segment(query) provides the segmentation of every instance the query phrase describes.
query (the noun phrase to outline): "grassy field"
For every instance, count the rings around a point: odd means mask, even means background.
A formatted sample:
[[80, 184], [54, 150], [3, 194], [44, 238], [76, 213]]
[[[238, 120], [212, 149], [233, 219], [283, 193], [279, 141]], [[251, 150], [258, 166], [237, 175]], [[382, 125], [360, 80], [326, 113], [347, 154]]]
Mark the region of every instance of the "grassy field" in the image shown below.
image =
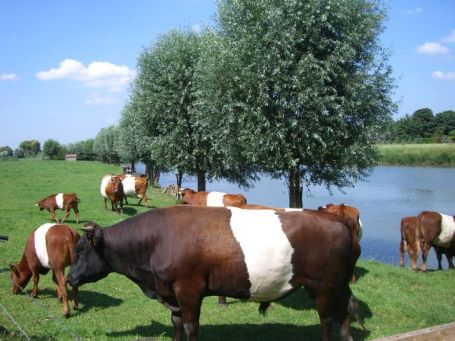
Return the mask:
[[[120, 173], [120, 167], [93, 162], [77, 162], [24, 160], [0, 162], [0, 235], [9, 235], [9, 241], [0, 243], [0, 340], [28, 339], [20, 332], [19, 327], [31, 340], [106, 340], [144, 340], [148, 339], [169, 340], [173, 337], [169, 311], [160, 304], [145, 297], [137, 286], [123, 276], [112, 274], [97, 283], [88, 284], [81, 287], [79, 293], [80, 308], [67, 319], [62, 318], [62, 306], [55, 297], [55, 289], [50, 275], [41, 276], [39, 299], [30, 298], [31, 282], [27, 287], [27, 294], [16, 296], [12, 294], [9, 270], [9, 264], [19, 261], [23, 251], [25, 241], [31, 230], [50, 220], [50, 214], [46, 211], [41, 211], [33, 205], [35, 201], [55, 192], [76, 192], [80, 198], [81, 223], [77, 226], [73, 212], [67, 224], [76, 229], [85, 222], [94, 220], [104, 227], [147, 210], [136, 205], [136, 200], [131, 198], [123, 216], [106, 210], [99, 192], [100, 179], [105, 173]], [[356, 270], [359, 281], [351, 287], [359, 301], [368, 332], [363, 331], [357, 323], [352, 323], [353, 340], [367, 340], [453, 321], [455, 314], [455, 271], [435, 271], [424, 274], [372, 261], [360, 261]], [[275, 302], [266, 317], [257, 314], [258, 305], [228, 298], [228, 308], [219, 308], [216, 297], [209, 297], [204, 300], [201, 316], [200, 340], [319, 340], [321, 335], [319, 321], [313, 302], [302, 289], [279, 302]], [[176, 204], [174, 199], [161, 193], [160, 189], [153, 189], [148, 195], [151, 208]], [[338, 339], [335, 330], [332, 339]], [[63, 212], [59, 211], [57, 216], [62, 217]]]
[[448, 167], [455, 167], [455, 143], [451, 143], [449, 144], [383, 144], [378, 146], [381, 156], [380, 164], [385, 165], [425, 166]]

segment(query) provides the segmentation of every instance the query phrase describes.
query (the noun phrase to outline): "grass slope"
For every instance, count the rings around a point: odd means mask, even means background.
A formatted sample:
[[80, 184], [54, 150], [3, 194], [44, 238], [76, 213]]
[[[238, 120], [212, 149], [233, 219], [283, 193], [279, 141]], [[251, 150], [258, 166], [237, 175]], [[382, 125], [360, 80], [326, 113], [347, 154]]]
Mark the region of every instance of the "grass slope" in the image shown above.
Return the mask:
[[[146, 339], [169, 340], [173, 337], [169, 311], [160, 304], [145, 297], [135, 284], [121, 275], [113, 274], [98, 282], [82, 286], [79, 292], [80, 309], [72, 312], [69, 320], [62, 317], [62, 306], [55, 297], [55, 291], [50, 274], [41, 277], [39, 299], [30, 299], [31, 283], [27, 286], [28, 294], [17, 296], [12, 294], [8, 264], [18, 261], [22, 254], [25, 241], [31, 230], [44, 223], [49, 222], [50, 214], [33, 206], [34, 201], [56, 192], [76, 192], [80, 198], [81, 224], [75, 224], [74, 213], [70, 215], [68, 223], [73, 229], [82, 226], [83, 222], [95, 220], [104, 227], [148, 209], [136, 205], [137, 199], [131, 199], [122, 216], [105, 209], [99, 190], [100, 179], [105, 173], [120, 173], [120, 167], [93, 162], [71, 162], [27, 160], [0, 162], [0, 234], [9, 236], [9, 241], [0, 244], [0, 340], [25, 339], [9, 314], [32, 340], [73, 340], [79, 337], [83, 340], [123, 340]], [[359, 278], [358, 283], [350, 287], [358, 298], [369, 332], [362, 331], [357, 323], [352, 323], [354, 340], [365, 340], [449, 322], [455, 318], [455, 271], [438, 271], [422, 274], [372, 261], [360, 261], [356, 272]], [[231, 299], [227, 308], [219, 308], [216, 297], [206, 297], [202, 309], [199, 335], [201, 340], [319, 340], [321, 335], [319, 321], [313, 302], [302, 289], [282, 300], [273, 304], [266, 317], [257, 313], [258, 305]], [[172, 197], [162, 194], [159, 189], [153, 189], [148, 195], [151, 208], [176, 204]], [[339, 339], [334, 330], [333, 339]], [[63, 212], [59, 211], [57, 216], [62, 217]]]

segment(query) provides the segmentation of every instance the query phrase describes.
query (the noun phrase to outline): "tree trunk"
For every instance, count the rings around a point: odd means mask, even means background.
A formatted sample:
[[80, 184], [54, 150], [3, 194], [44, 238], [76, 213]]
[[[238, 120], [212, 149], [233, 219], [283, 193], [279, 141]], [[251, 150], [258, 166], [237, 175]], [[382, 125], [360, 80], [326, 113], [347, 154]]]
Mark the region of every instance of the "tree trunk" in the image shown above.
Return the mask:
[[182, 184], [183, 178], [183, 172], [181, 170], [177, 170], [179, 171], [176, 174], [176, 182], [178, 189], [180, 189]]
[[136, 172], [135, 165], [135, 161], [133, 161], [135, 160], [131, 161], [131, 172], [134, 173]]
[[300, 174], [298, 170], [294, 168], [289, 171], [289, 207], [294, 208], [303, 208], [303, 204], [302, 199], [303, 189], [301, 185], [300, 178]]
[[197, 179], [198, 187], [198, 191], [206, 191], [206, 185], [205, 172], [201, 170], [198, 170], [197, 173]]

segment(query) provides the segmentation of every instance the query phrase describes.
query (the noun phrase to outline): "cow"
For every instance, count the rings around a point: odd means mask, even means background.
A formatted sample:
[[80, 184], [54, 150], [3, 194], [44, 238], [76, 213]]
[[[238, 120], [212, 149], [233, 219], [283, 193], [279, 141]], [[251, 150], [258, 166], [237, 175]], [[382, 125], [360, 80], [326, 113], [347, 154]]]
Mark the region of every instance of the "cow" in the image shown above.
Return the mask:
[[239, 207], [248, 203], [246, 199], [242, 194], [228, 194], [221, 192], [207, 192], [203, 191], [195, 192], [193, 189], [186, 188], [180, 191], [182, 199], [182, 204], [197, 205], [203, 206], [220, 207], [226, 206]]
[[139, 206], [144, 198], [144, 207], [148, 207], [147, 200], [147, 194], [148, 182], [147, 178], [136, 176], [130, 174], [122, 175], [118, 175], [122, 180], [124, 195], [125, 204], [128, 204], [127, 196], [140, 198], [138, 204]]
[[438, 269], [442, 270], [441, 260], [443, 252], [445, 254], [449, 265], [449, 269], [453, 269], [454, 267], [452, 260], [453, 256], [455, 256], [455, 224], [454, 217], [437, 212], [431, 211], [422, 211], [417, 218], [417, 229], [420, 243], [420, 247], [422, 254], [422, 271], [426, 273], [427, 267], [426, 263], [429, 251], [433, 245], [434, 246], [438, 261]]
[[[22, 257], [19, 263], [10, 265], [13, 293], [18, 294], [24, 290], [31, 278], [33, 283], [32, 294], [33, 299], [38, 297], [38, 286], [40, 274], [47, 274], [51, 269], [53, 274], [53, 280], [56, 285], [57, 296], [63, 303], [63, 316], [68, 317], [70, 313], [70, 309], [68, 303], [67, 283], [64, 272], [65, 268], [75, 260], [75, 246], [80, 237], [78, 233], [66, 225], [48, 223], [42, 225], [31, 233], [27, 239]], [[78, 286], [73, 286], [73, 308], [78, 310], [78, 301], [77, 296], [78, 290]]]
[[406, 216], [401, 219], [400, 226], [400, 232], [401, 236], [400, 243], [400, 266], [404, 268], [404, 255], [407, 250], [409, 257], [411, 261], [411, 268], [415, 271], [417, 271], [417, 261], [418, 255], [420, 251], [420, 243], [418, 235], [417, 226], [417, 216]]
[[67, 280], [72, 285], [78, 286], [103, 279], [111, 272], [122, 274], [137, 284], [146, 296], [157, 300], [171, 310], [171, 319], [174, 330], [173, 340], [181, 340], [184, 330], [188, 340], [197, 340], [197, 335], [202, 301], [205, 296], [222, 295], [261, 303], [259, 309], [263, 312], [270, 303], [297, 290], [303, 286], [316, 303], [322, 329], [322, 340], [329, 340], [332, 321], [340, 323], [340, 340], [351, 340], [348, 308], [354, 297], [348, 285], [359, 254], [355, 249], [349, 220], [324, 212], [279, 212], [271, 210], [244, 210], [233, 207], [206, 207], [181, 205], [155, 209], [137, 215], [109, 227], [101, 228], [95, 223], [86, 224], [83, 228], [85, 232], [76, 246], [77, 256], [68, 273]]
[[[109, 199], [111, 202], [111, 207], [112, 211], [115, 211], [123, 215], [123, 203], [124, 193], [122, 181], [121, 177], [112, 175], [107, 173], [102, 179], [100, 188], [100, 192], [104, 199], [105, 210], [107, 207], [107, 200]], [[120, 206], [120, 208], [117, 207]]]
[[[35, 206], [38, 206], [40, 210], [47, 209], [51, 214], [51, 218], [57, 223], [63, 224], [70, 214], [70, 211], [72, 208], [76, 216], [76, 223], [79, 223], [80, 218], [79, 213], [78, 204], [80, 203], [80, 199], [77, 197], [76, 193], [59, 193], [57, 194], [52, 194], [45, 198], [35, 202]], [[56, 215], [54, 211], [58, 209], [65, 210], [65, 213], [63, 218], [60, 222]]]
[[363, 233], [362, 224], [360, 218], [360, 214], [359, 210], [355, 207], [347, 205], [343, 203], [341, 204], [328, 204], [324, 206], [318, 208], [318, 210], [324, 210], [338, 215], [344, 217], [349, 217], [355, 221], [353, 232], [357, 237], [360, 242]]

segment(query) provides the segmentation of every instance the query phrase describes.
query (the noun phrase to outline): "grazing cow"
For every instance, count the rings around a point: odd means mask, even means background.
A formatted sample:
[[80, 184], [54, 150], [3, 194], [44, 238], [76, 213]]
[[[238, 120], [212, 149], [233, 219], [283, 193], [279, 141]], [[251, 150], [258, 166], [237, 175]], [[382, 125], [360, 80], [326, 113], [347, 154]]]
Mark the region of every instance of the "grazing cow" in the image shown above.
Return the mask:
[[244, 210], [232, 207], [226, 208], [190, 206], [181, 205], [155, 209], [135, 216], [106, 228], [101, 228], [95, 224], [86, 224], [84, 234], [76, 246], [77, 258], [71, 266], [67, 279], [73, 286], [100, 280], [112, 272], [123, 274], [139, 286], [146, 296], [156, 299], [170, 309], [174, 332], [173, 340], [180, 340], [185, 330], [188, 340], [196, 340], [202, 301], [205, 296], [222, 295], [261, 303], [259, 311], [263, 311], [270, 303], [304, 286], [316, 303], [321, 323], [323, 340], [329, 340], [332, 321], [340, 323], [340, 340], [352, 340], [348, 315], [348, 305], [354, 301], [349, 284], [358, 255], [355, 249], [350, 227], [351, 221], [326, 212], [279, 212], [271, 210]]
[[[107, 209], [107, 200], [109, 199], [111, 202], [111, 207], [112, 211], [115, 211], [123, 215], [123, 202], [124, 192], [121, 177], [108, 174], [103, 177], [101, 183], [100, 192], [104, 199], [105, 208]], [[119, 210], [118, 205], [121, 205]]]
[[[75, 259], [75, 246], [80, 237], [77, 232], [65, 225], [47, 223], [34, 230], [27, 239], [24, 252], [20, 262], [11, 266], [11, 277], [13, 284], [13, 293], [18, 294], [24, 290], [31, 278], [33, 282], [32, 297], [36, 298], [38, 294], [39, 275], [48, 273], [51, 268], [53, 275], [53, 280], [56, 285], [57, 296], [63, 303], [63, 315], [68, 318], [70, 311], [68, 304], [68, 298], [66, 280], [64, 273], [65, 267], [71, 264]], [[78, 290], [77, 286], [73, 286], [73, 308], [78, 309], [77, 294]]]
[[[35, 206], [38, 206], [40, 210], [47, 209], [51, 214], [51, 218], [57, 222], [62, 224], [68, 217], [72, 208], [76, 216], [76, 223], [79, 223], [79, 214], [78, 205], [80, 202], [80, 200], [75, 193], [59, 193], [57, 194], [52, 194], [45, 198], [35, 202]], [[60, 221], [59, 221], [54, 211], [58, 209], [65, 210], [64, 218]]]
[[438, 269], [442, 270], [441, 260], [443, 252], [445, 254], [449, 265], [449, 269], [453, 269], [454, 267], [452, 260], [453, 256], [455, 256], [455, 224], [454, 217], [437, 212], [431, 211], [422, 211], [417, 218], [417, 227], [422, 255], [422, 271], [427, 271], [427, 264], [426, 264], [428, 253], [432, 246], [434, 246], [438, 261]]
[[409, 216], [401, 218], [400, 229], [401, 236], [400, 245], [400, 266], [404, 268], [404, 255], [407, 250], [409, 257], [411, 261], [411, 266], [414, 271], [417, 271], [417, 261], [418, 255], [420, 251], [420, 242], [418, 237], [417, 224], [417, 216]]
[[147, 195], [148, 181], [145, 177], [135, 176], [129, 174], [123, 175], [118, 175], [122, 180], [124, 195], [125, 204], [128, 204], [127, 197], [128, 196], [132, 197], [136, 197], [140, 199], [137, 205], [141, 205], [140, 204], [144, 198], [144, 207], [148, 207], [147, 200]]
[[242, 194], [228, 194], [221, 192], [203, 192], [205, 191], [195, 192], [193, 189], [186, 188], [182, 190], [181, 189], [180, 193], [182, 197], [182, 204], [196, 205], [203, 206], [220, 207], [227, 206], [240, 207], [248, 203], [246, 199]]

